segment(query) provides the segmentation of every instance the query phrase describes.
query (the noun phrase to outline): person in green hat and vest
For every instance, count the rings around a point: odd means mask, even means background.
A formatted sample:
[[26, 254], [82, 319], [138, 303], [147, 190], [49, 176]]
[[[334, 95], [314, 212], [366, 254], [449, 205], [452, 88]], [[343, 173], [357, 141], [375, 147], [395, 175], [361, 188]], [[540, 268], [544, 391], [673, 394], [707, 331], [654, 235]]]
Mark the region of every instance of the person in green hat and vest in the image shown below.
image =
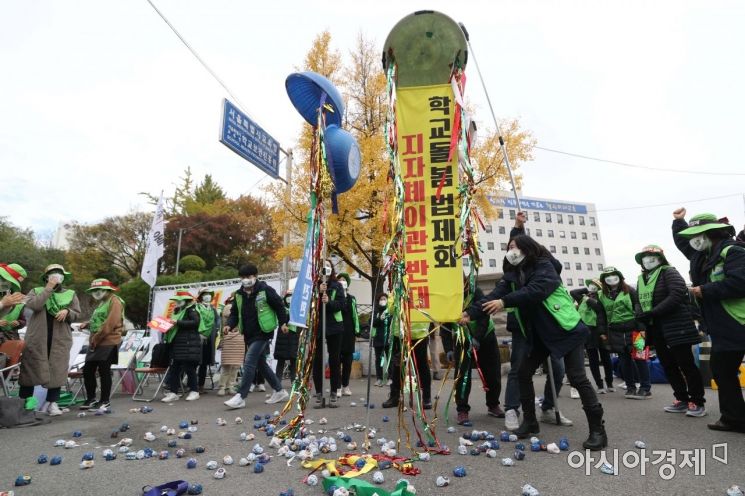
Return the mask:
[[[626, 384], [625, 398], [642, 400], [647, 399], [651, 396], [651, 385], [649, 365], [647, 360], [633, 359], [633, 350], [642, 351], [645, 347], [645, 325], [635, 317], [641, 313], [641, 308], [637, 292], [627, 284], [622, 273], [614, 267], [605, 267], [599, 278], [602, 284], [602, 291], [598, 293], [598, 298], [605, 311], [608, 329], [608, 343], [611, 352], [618, 354], [623, 372], [623, 378]], [[638, 373], [640, 387], [637, 389], [634, 379], [634, 370]], [[635, 331], [640, 333], [641, 338], [633, 341], [633, 335]]]
[[198, 382], [200, 395], [205, 393], [204, 387], [206, 380], [208, 368], [215, 363], [216, 338], [221, 326], [221, 319], [220, 314], [214, 306], [218, 302], [213, 301], [215, 294], [214, 290], [207, 288], [203, 288], [198, 292], [196, 308], [200, 316], [200, 321], [199, 332], [202, 338], [202, 355], [198, 371]]
[[282, 300], [274, 289], [265, 282], [258, 280], [258, 269], [253, 263], [240, 267], [241, 288], [234, 293], [235, 300], [224, 332], [228, 332], [237, 327], [243, 336], [247, 350], [243, 367], [242, 381], [238, 393], [223, 403], [231, 409], [245, 408], [245, 400], [254, 381], [256, 371], [260, 370], [274, 391], [272, 395], [265, 403], [272, 404], [287, 400], [290, 396], [282, 387], [281, 382], [268, 364], [266, 359], [274, 333], [277, 328], [284, 333], [290, 332], [287, 327], [288, 317]]
[[26, 307], [33, 312], [29, 321], [25, 337], [25, 346], [21, 363], [19, 382], [20, 386], [19, 397], [25, 399], [33, 396], [34, 386], [41, 385], [47, 388], [46, 402], [41, 411], [46, 411], [51, 417], [63, 414], [57, 403], [60, 396], [61, 388], [67, 381], [70, 350], [72, 346], [72, 332], [71, 323], [79, 317], [81, 311], [79, 301], [74, 291], [63, 286], [72, 276], [62, 265], [53, 264], [46, 267], [41, 279], [45, 286], [34, 288], [27, 296]]
[[745, 433], [745, 403], [738, 375], [745, 353], [745, 247], [734, 240], [735, 230], [726, 220], [709, 213], [693, 216], [689, 222], [685, 222], [686, 208], [680, 208], [673, 212], [674, 219], [672, 228], [675, 244], [690, 262], [691, 291], [697, 300], [710, 335], [712, 345], [710, 362], [712, 374], [717, 384], [721, 417], [715, 422], [708, 425], [710, 429], [720, 431], [732, 431]]
[[0, 345], [6, 341], [21, 339], [17, 330], [25, 327], [26, 323], [23, 313], [25, 296], [21, 291], [21, 283], [27, 276], [25, 269], [21, 266], [17, 264], [8, 264], [0, 263]]
[[[296, 372], [296, 363], [299, 343], [299, 339], [296, 326], [292, 325], [288, 325], [289, 332], [285, 333], [278, 333], [274, 351], [274, 357], [277, 361], [275, 369], [275, 373], [280, 381], [282, 381], [286, 364], [288, 368], [291, 384], [294, 383]], [[286, 311], [289, 316], [292, 291], [288, 291], [285, 295], [283, 299]]]
[[[611, 357], [607, 344], [607, 326], [604, 308], [598, 301], [598, 296], [602, 283], [597, 279], [586, 279], [584, 288], [572, 290], [570, 293], [578, 304], [578, 311], [583, 321], [590, 331], [585, 347], [591, 372], [599, 394], [604, 394], [615, 391], [613, 384], [613, 370]], [[602, 362], [604, 370], [605, 384], [601, 375], [600, 366]]]
[[341, 357], [341, 389], [337, 391], [337, 397], [352, 395], [349, 385], [350, 378], [356, 339], [360, 332], [360, 329], [356, 298], [348, 292], [351, 281], [349, 274], [343, 272], [338, 274], [337, 280], [342, 288], [343, 294], [342, 314], [344, 331], [343, 329], [340, 359]]
[[375, 359], [376, 381], [375, 386], [380, 387], [385, 386], [383, 370], [383, 363], [386, 351], [389, 344], [389, 332], [391, 317], [388, 311], [388, 295], [385, 293], [379, 293], [377, 297], [377, 307], [374, 312], [374, 318], [371, 330], [373, 341], [373, 345], [375, 352]]
[[198, 387], [197, 369], [202, 356], [202, 336], [199, 332], [200, 320], [200, 315], [196, 307], [196, 302], [192, 294], [187, 291], [178, 291], [169, 300], [174, 302], [173, 312], [171, 316], [174, 326], [166, 332], [164, 341], [169, 347], [171, 358], [171, 369], [169, 373], [170, 382], [169, 391], [161, 401], [165, 403], [172, 403], [179, 399], [178, 393], [181, 387], [182, 375], [186, 375], [189, 392], [185, 399], [190, 402], [200, 398]]
[[703, 382], [692, 351], [692, 345], [700, 343], [701, 338], [694, 322], [688, 302], [688, 291], [685, 281], [677, 270], [669, 264], [661, 247], [656, 245], [646, 245], [634, 258], [643, 270], [638, 279], [637, 287], [642, 313], [636, 317], [646, 324], [646, 342], [655, 348], [659, 359], [674, 393], [675, 401], [663, 409], [670, 413], [683, 413], [691, 417], [701, 417], [706, 415]]
[[464, 325], [509, 308], [516, 309], [516, 318], [520, 324], [520, 332], [524, 333], [528, 342], [529, 350], [521, 363], [518, 373], [520, 399], [523, 410], [523, 419], [515, 434], [521, 439], [540, 433], [540, 425], [536, 416], [535, 394], [533, 376], [538, 367], [551, 355], [557, 358], [563, 358], [567, 376], [572, 387], [578, 390], [589, 427], [589, 436], [583, 443], [584, 449], [599, 450], [607, 446], [608, 441], [603, 418], [604, 411], [595, 391], [586, 375], [584, 361], [584, 344], [590, 331], [582, 321], [571, 297], [562, 283], [554, 263], [554, 259], [547, 249], [527, 235], [518, 235], [510, 240], [503, 264], [504, 276], [489, 295], [473, 303], [462, 315], [459, 324]]
[[[118, 350], [124, 331], [124, 301], [115, 294], [120, 289], [106, 279], [100, 278], [92, 281], [90, 286], [86, 291], [98, 304], [91, 316], [89, 321], [81, 324], [80, 329], [89, 329], [90, 333], [88, 350], [83, 371], [84, 382], [87, 398], [80, 408], [82, 410], [106, 408], [110, 407], [110, 397], [112, 384], [111, 369], [112, 364], [118, 363]], [[101, 393], [100, 400], [96, 402], [97, 372], [101, 383]]]

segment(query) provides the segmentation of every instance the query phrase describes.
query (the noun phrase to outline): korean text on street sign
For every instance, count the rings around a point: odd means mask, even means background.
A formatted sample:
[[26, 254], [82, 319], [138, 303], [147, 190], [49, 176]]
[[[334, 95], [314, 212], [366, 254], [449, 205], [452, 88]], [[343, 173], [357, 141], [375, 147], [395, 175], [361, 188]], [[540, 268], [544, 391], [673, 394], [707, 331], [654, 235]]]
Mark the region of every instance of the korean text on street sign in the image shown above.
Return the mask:
[[228, 100], [224, 98], [223, 107], [223, 115], [220, 136], [220, 142], [248, 161], [254, 164], [260, 169], [274, 178], [279, 178], [279, 158], [280, 146], [278, 142]]

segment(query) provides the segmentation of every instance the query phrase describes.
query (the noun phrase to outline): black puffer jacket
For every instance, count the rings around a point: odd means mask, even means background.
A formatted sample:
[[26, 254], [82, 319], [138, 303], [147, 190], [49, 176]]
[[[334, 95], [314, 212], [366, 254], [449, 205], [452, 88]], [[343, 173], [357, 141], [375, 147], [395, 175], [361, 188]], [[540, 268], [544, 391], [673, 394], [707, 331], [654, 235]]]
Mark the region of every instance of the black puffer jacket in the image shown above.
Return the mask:
[[172, 359], [175, 361], [200, 363], [202, 355], [202, 345], [201, 336], [198, 331], [200, 319], [199, 315], [194, 305], [186, 309], [186, 311], [182, 319], [176, 322], [177, 329], [178, 329], [170, 345]]
[[390, 316], [386, 310], [386, 307], [382, 307], [378, 304], [375, 310], [375, 314], [373, 324], [374, 329], [373, 346], [376, 347], [387, 347], [388, 343], [388, 337], [390, 321]]
[[684, 280], [678, 271], [673, 267], [669, 267], [661, 272], [654, 289], [652, 301], [651, 320], [647, 319], [647, 328], [646, 341], [651, 345], [655, 345], [655, 336], [662, 334], [668, 347], [700, 343], [701, 339], [695, 326], [688, 302], [688, 291]]
[[[277, 331], [277, 336], [273, 355], [275, 359], [293, 360], [297, 357], [297, 353], [299, 341], [298, 330], [293, 326], [288, 326], [290, 332], [284, 333], [281, 330]], [[286, 310], [289, 315], [289, 307]]]

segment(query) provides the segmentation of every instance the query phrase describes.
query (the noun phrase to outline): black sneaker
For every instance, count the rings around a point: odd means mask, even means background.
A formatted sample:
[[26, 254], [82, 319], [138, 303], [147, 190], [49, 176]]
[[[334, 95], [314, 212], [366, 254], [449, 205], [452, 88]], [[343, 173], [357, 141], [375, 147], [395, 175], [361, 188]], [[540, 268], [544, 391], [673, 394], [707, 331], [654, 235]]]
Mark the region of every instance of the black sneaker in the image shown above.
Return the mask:
[[315, 395], [315, 399], [313, 408], [318, 409], [323, 408], [323, 394], [319, 393]]
[[426, 410], [431, 410], [432, 408], [432, 404], [431, 400], [425, 400], [423, 403], [423, 409]]
[[398, 395], [391, 395], [388, 400], [382, 403], [382, 407], [385, 408], [389, 408], [398, 407], [399, 403], [399, 399]]
[[328, 403], [328, 407], [331, 408], [338, 408], [338, 406], [339, 406], [337, 401], [338, 399], [337, 395], [333, 394], [332, 394]]
[[84, 403], [80, 405], [79, 409], [82, 410], [96, 409], [97, 407], [97, 403], [95, 399], [86, 399]]
[[652, 395], [651, 391], [640, 389], [638, 389], [632, 399], [639, 400], [644, 400], [649, 399]]
[[625, 398], [628, 399], [636, 399], [635, 397], [637, 393], [637, 392], [636, 388], [631, 388], [627, 389], [624, 395]]

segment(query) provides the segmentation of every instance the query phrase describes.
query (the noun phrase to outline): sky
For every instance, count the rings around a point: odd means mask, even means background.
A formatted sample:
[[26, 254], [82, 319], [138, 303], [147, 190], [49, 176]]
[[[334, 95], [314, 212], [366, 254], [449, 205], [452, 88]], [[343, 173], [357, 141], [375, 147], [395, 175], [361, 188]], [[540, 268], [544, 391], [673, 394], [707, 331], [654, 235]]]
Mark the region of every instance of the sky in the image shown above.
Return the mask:
[[[250, 2], [240, 1], [152, 0], [239, 99], [250, 115], [285, 147], [292, 147], [303, 122], [286, 97], [283, 80], [299, 67], [316, 34], [328, 28], [334, 46], [346, 57], [360, 32], [381, 46], [395, 22], [418, 9], [436, 9], [465, 24], [498, 118], [518, 118], [542, 147], [654, 167], [745, 174], [742, 117], [745, 113], [745, 3], [734, 1], [462, 1], [315, 1]], [[272, 180], [218, 142], [222, 98], [228, 96], [144, 0], [79, 1], [73, 2], [4, 0], [0, 6], [0, 214], [17, 225], [48, 234], [66, 221], [95, 222], [107, 216], [151, 208], [138, 192], [170, 192], [188, 165], [199, 179], [208, 172], [233, 196], [252, 192]], [[634, 278], [638, 271], [632, 257], [644, 244], [659, 243], [667, 250], [671, 262], [687, 273], [687, 264], [671, 243], [670, 224], [674, 207], [686, 206], [690, 214], [704, 211], [727, 217], [740, 230], [745, 222], [745, 177], [683, 174], [622, 167], [536, 150], [534, 161], [523, 165], [523, 195], [596, 204], [607, 261]], [[491, 126], [491, 118], [472, 58], [466, 70], [469, 80], [466, 95], [476, 107], [476, 119], [482, 128]]]

